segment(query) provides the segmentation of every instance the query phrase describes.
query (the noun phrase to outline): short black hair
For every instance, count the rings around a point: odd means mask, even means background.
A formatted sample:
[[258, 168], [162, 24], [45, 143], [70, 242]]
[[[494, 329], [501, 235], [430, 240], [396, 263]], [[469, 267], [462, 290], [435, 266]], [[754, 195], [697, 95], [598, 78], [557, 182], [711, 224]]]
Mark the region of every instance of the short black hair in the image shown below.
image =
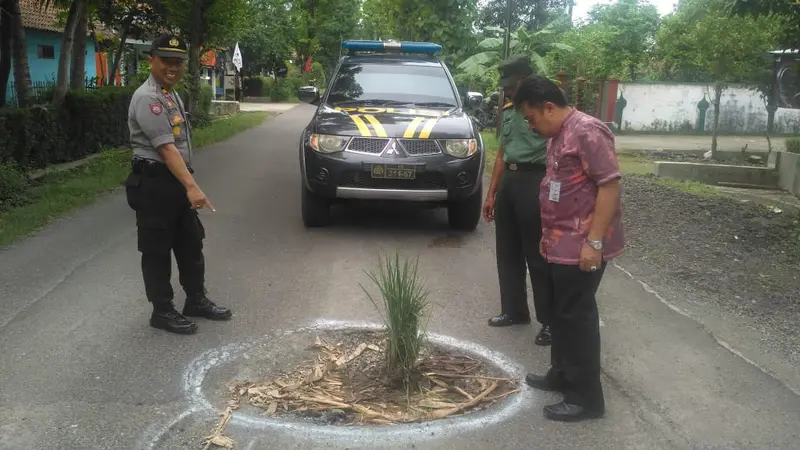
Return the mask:
[[563, 91], [552, 81], [544, 77], [537, 75], [531, 75], [524, 78], [521, 82], [514, 96], [513, 103], [518, 107], [525, 101], [529, 106], [538, 108], [546, 102], [552, 103], [560, 107], [567, 107], [568, 103]]

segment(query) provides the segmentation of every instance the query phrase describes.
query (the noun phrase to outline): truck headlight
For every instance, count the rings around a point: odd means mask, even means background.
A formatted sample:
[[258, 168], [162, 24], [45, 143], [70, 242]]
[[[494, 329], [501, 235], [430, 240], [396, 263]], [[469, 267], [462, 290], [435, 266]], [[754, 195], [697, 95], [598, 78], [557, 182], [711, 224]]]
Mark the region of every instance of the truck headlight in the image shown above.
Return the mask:
[[314, 151], [327, 154], [343, 151], [349, 140], [349, 137], [322, 134], [312, 134], [309, 139], [309, 144]]
[[445, 152], [450, 155], [459, 158], [465, 158], [474, 154], [477, 150], [477, 139], [454, 139], [444, 141]]

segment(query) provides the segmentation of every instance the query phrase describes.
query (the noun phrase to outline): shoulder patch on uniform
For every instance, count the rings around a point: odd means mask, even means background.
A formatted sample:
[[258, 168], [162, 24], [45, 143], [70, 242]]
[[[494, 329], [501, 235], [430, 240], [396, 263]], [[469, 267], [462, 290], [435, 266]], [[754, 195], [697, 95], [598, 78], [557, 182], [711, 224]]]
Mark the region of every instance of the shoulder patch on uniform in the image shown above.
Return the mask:
[[159, 115], [162, 113], [163, 109], [161, 104], [159, 103], [152, 103], [148, 106], [150, 107], [150, 111], [155, 115]]
[[513, 103], [512, 102], [508, 102], [504, 104], [503, 109], [507, 109], [513, 106]]

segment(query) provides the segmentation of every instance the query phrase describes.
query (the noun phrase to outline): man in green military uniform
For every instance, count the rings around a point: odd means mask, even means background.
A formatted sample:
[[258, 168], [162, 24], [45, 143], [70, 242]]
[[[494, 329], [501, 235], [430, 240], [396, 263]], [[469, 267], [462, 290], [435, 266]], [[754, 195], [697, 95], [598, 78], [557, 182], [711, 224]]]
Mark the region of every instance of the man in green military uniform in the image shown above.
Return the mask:
[[[550, 345], [548, 297], [540, 288], [546, 285], [548, 265], [539, 251], [539, 243], [542, 232], [539, 199], [540, 183], [545, 173], [547, 153], [547, 140], [531, 130], [526, 120], [509, 100], [504, 106], [499, 150], [496, 158], [491, 182], [483, 209], [484, 219], [496, 222], [496, 252], [501, 302], [501, 314], [490, 319], [489, 326], [505, 326], [531, 323], [531, 318], [527, 300], [526, 269], [530, 273], [536, 316], [542, 327], [535, 340], [538, 345]], [[529, 57], [519, 56], [501, 62], [499, 69], [501, 77], [500, 83], [506, 99], [512, 98], [521, 80], [533, 72]]]

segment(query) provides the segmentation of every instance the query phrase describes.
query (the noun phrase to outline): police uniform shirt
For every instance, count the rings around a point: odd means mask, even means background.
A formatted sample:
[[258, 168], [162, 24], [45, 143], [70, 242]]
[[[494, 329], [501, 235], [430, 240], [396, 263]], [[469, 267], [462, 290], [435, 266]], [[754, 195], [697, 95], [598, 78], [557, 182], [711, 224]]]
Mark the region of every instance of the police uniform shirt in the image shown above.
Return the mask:
[[176, 92], [164, 90], [152, 76], [135, 91], [130, 102], [129, 113], [130, 142], [135, 156], [161, 162], [165, 162], [157, 150], [159, 146], [172, 143], [176, 146], [187, 166], [191, 167], [192, 157], [191, 141], [183, 104]]
[[502, 121], [502, 132], [501, 137], [502, 141], [503, 157], [505, 163], [523, 163], [546, 164], [547, 154], [547, 139], [544, 138], [532, 131], [525, 117], [515, 108], [511, 102], [507, 102], [504, 106]]

